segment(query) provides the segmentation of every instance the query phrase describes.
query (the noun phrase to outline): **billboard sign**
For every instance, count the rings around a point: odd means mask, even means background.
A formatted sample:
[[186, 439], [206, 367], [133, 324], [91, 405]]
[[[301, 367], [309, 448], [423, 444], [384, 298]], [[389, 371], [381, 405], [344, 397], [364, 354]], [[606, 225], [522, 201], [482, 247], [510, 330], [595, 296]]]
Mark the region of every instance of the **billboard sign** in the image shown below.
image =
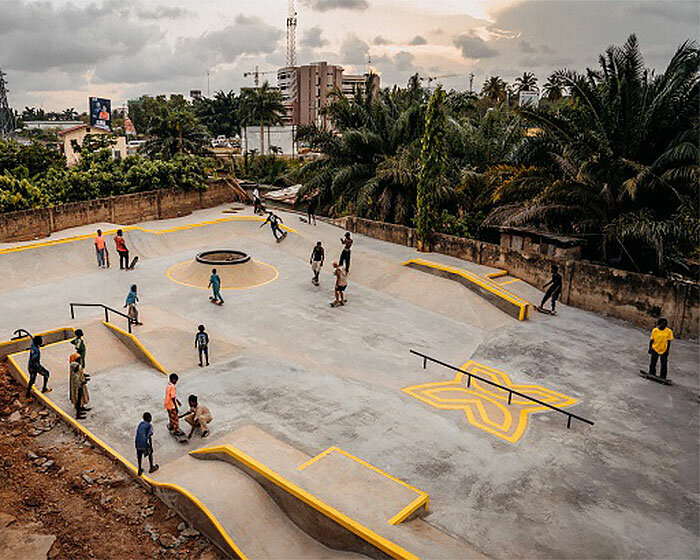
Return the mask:
[[519, 106], [524, 107], [537, 107], [539, 100], [539, 93], [536, 91], [519, 91]]
[[90, 97], [89, 100], [90, 125], [94, 127], [103, 129], [111, 132], [111, 100], [102, 98]]

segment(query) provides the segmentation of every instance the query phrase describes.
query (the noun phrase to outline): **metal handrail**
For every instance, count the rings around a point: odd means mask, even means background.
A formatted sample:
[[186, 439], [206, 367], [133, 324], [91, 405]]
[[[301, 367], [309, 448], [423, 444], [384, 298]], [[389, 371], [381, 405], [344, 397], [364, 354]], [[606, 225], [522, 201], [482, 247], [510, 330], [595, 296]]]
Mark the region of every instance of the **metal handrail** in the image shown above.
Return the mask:
[[28, 338], [32, 339], [33, 335], [28, 331], [25, 329], [21, 329], [21, 328], [14, 331], [14, 336], [9, 340], [18, 340], [24, 338]]
[[514, 394], [559, 412], [568, 416], [567, 424], [567, 428], [570, 428], [572, 418], [575, 418], [590, 425], [594, 425], [594, 422], [575, 414], [530, 396], [477, 375], [441, 361], [411, 349], [409, 352], [423, 358], [423, 369], [426, 369], [427, 362], [430, 361], [468, 376], [467, 383], [467, 387], [470, 387], [472, 377], [503, 390], [509, 392], [508, 400], [508, 404], [511, 405], [512, 395]]
[[109, 312], [113, 313], [123, 317], [127, 319], [128, 331], [130, 333], [132, 333], [132, 324], [136, 323], [135, 319], [124, 313], [115, 309], [100, 303], [69, 303], [71, 316], [72, 319], [75, 319], [74, 307], [99, 307], [103, 309], [105, 314], [105, 321], [109, 323]]

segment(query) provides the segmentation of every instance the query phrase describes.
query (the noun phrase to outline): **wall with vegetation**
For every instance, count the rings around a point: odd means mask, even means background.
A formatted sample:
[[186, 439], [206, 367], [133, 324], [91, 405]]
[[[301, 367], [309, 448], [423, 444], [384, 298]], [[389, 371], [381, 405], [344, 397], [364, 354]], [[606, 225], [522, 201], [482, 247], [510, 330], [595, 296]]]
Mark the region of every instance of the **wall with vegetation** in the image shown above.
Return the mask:
[[[641, 327], [651, 329], [654, 325], [655, 319], [661, 316], [666, 317], [677, 336], [687, 338], [698, 338], [700, 318], [700, 284], [616, 269], [581, 260], [569, 260], [541, 255], [526, 255], [516, 250], [476, 240], [437, 234], [434, 240], [433, 251], [484, 265], [507, 270], [509, 274], [538, 287], [544, 285], [549, 279], [552, 264], [557, 264], [564, 279], [562, 302], [583, 309], [623, 319]], [[413, 228], [353, 217], [338, 219], [338, 224], [353, 232], [379, 239], [412, 247], [416, 247], [416, 234]]]
[[231, 187], [220, 181], [210, 182], [208, 189], [197, 191], [185, 191], [174, 189], [164, 189], [58, 205], [56, 206], [0, 214], [0, 242], [29, 240], [49, 236], [52, 232], [92, 223], [107, 222], [115, 224], [126, 225], [144, 221], [172, 218], [189, 214], [198, 209], [208, 208], [236, 200], [237, 196]]

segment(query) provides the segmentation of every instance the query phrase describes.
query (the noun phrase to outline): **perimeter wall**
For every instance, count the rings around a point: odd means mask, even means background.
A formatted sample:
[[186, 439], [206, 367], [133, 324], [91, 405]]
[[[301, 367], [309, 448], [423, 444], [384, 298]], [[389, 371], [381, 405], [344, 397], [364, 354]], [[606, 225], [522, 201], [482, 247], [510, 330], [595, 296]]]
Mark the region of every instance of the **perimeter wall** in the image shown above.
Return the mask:
[[0, 242], [31, 240], [49, 236], [52, 232], [92, 223], [106, 222], [123, 225], [153, 220], [172, 218], [190, 214], [195, 210], [212, 207], [237, 200], [238, 195], [231, 186], [222, 181], [212, 181], [204, 191], [184, 191], [172, 189], [163, 189], [65, 204], [50, 207], [0, 214]]
[[[665, 316], [677, 337], [698, 338], [700, 315], [700, 285], [696, 283], [619, 270], [582, 260], [568, 260], [541, 255], [526, 255], [516, 250], [485, 242], [438, 234], [433, 251], [484, 265], [507, 270], [509, 274], [537, 287], [542, 287], [550, 278], [551, 264], [557, 264], [564, 279], [562, 298], [563, 303], [594, 312], [623, 319], [641, 327], [651, 329], [657, 317]], [[347, 217], [334, 221], [340, 226], [350, 231], [378, 239], [412, 247], [416, 246], [416, 229], [354, 217]]]

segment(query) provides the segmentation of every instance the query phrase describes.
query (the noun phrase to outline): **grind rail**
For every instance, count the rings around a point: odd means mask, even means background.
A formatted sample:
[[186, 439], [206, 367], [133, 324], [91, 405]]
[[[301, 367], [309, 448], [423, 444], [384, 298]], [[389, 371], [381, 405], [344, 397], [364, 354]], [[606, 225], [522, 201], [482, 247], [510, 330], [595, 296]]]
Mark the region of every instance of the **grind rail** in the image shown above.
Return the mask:
[[71, 318], [75, 320], [75, 307], [94, 307], [103, 308], [105, 316], [105, 321], [109, 322], [110, 313], [113, 313], [127, 319], [128, 332], [132, 334], [132, 324], [134, 324], [135, 320], [124, 313], [100, 303], [69, 303], [70, 307]]
[[493, 381], [446, 363], [422, 353], [410, 349], [410, 353], [418, 356], [423, 359], [423, 369], [426, 369], [427, 363], [429, 361], [455, 371], [460, 372], [467, 376], [467, 387], [470, 386], [472, 377], [478, 380], [508, 392], [508, 403], [510, 406], [514, 394], [563, 414], [567, 416], [567, 428], [570, 428], [572, 417], [593, 426], [595, 422], [582, 417], [528, 395], [499, 384]]

